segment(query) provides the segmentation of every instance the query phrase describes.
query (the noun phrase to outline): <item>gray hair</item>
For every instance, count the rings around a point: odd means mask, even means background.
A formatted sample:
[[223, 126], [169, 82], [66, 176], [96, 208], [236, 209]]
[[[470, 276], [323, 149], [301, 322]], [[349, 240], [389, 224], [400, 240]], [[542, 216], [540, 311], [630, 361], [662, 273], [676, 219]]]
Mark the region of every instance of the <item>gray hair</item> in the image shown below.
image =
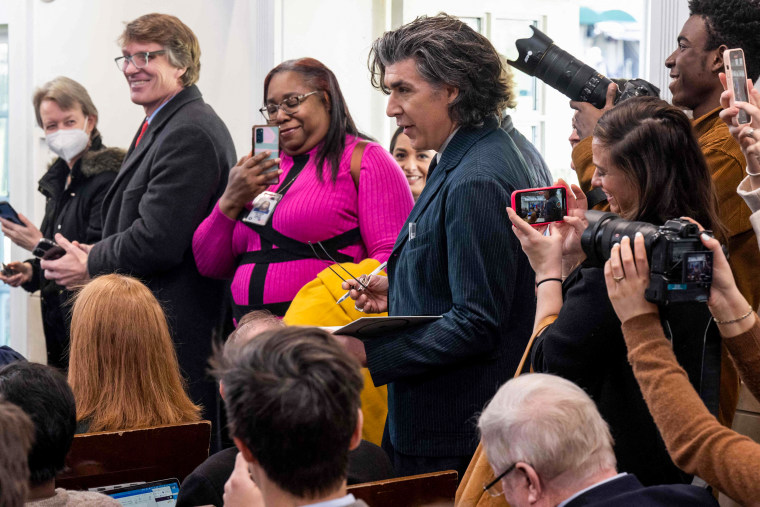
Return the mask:
[[545, 481], [551, 481], [561, 475], [560, 484], [552, 484], [556, 488], [565, 488], [605, 470], [616, 467], [612, 438], [607, 423], [603, 420], [591, 398], [580, 388], [568, 380], [548, 374], [527, 374], [509, 381], [499, 389], [480, 417], [478, 424], [487, 456], [495, 472], [499, 473], [517, 461], [529, 463]]
[[387, 66], [414, 57], [418, 73], [431, 85], [439, 88], [444, 85], [456, 87], [460, 93], [449, 105], [449, 114], [452, 120], [463, 126], [480, 125], [488, 116], [500, 114], [508, 100], [507, 84], [503, 75], [503, 64], [496, 50], [486, 37], [478, 33], [457, 18], [442, 13], [432, 17], [422, 16], [394, 31], [387, 32], [373, 43], [368, 60], [372, 85], [387, 94], [391, 91], [383, 84]]
[[[33, 98], [33, 103], [37, 122], [39, 127], [43, 128], [40, 112], [41, 103], [45, 100], [50, 100], [56, 102], [59, 107], [64, 111], [69, 110], [79, 105], [85, 117], [92, 115], [98, 118], [98, 112], [87, 91], [81, 84], [65, 76], [59, 76], [48, 82], [36, 89]], [[93, 138], [97, 129], [93, 129]]]

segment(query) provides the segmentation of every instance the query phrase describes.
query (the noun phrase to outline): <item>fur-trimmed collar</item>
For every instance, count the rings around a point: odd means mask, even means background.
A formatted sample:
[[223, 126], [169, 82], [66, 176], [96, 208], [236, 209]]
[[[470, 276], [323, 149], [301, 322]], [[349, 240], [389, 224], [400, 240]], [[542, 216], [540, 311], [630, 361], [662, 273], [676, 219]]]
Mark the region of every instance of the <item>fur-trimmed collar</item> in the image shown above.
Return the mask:
[[82, 158], [80, 168], [84, 177], [89, 177], [106, 172], [118, 172], [122, 162], [126, 154], [125, 150], [118, 148], [107, 148], [97, 151], [87, 151]]

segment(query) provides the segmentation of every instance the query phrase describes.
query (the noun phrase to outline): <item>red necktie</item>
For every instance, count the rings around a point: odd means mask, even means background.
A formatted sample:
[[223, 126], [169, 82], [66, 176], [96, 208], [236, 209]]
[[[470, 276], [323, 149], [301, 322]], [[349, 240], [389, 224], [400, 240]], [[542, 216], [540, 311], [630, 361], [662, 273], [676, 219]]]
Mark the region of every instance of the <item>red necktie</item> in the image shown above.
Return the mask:
[[147, 120], [148, 119], [146, 119], [143, 124], [140, 132], [136, 140], [135, 145], [135, 149], [138, 146], [143, 135], [147, 129], [149, 124]]

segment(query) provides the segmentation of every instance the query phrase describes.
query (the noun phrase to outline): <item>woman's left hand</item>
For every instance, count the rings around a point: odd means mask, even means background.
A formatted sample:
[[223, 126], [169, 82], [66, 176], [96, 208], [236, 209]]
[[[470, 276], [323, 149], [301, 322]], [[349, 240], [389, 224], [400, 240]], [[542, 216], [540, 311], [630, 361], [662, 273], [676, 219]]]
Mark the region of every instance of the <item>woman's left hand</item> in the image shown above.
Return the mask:
[[0, 222], [3, 234], [11, 240], [16, 245], [29, 251], [32, 251], [43, 236], [40, 230], [22, 214], [18, 213], [19, 219], [26, 225], [19, 225], [1, 217]]
[[553, 224], [549, 225], [550, 235], [545, 237], [543, 233], [545, 227], [540, 230], [525, 222], [512, 208], [507, 207], [507, 213], [513, 225], [512, 229], [520, 242], [523, 250], [527, 256], [532, 267], [535, 272], [537, 281], [549, 278], [560, 278], [562, 273], [562, 245], [563, 237], [558, 233], [550, 234], [554, 229]]
[[631, 249], [630, 238], [624, 237], [620, 243], [613, 245], [610, 258], [605, 264], [604, 272], [609, 298], [621, 323], [640, 315], [659, 312], [657, 306], [645, 299], [644, 294], [650, 280], [650, 275], [644, 239], [642, 233], [636, 233], [634, 241], [634, 253]]

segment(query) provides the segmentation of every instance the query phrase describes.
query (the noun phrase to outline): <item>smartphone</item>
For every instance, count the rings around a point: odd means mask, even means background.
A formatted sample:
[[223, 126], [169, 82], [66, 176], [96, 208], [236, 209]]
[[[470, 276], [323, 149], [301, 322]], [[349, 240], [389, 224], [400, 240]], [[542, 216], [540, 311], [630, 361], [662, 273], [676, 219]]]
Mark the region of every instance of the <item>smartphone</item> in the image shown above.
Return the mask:
[[2, 268], [0, 271], [1, 274], [5, 276], [11, 276], [17, 273], [15, 269], [10, 267], [4, 263], [2, 263]]
[[34, 256], [44, 260], [54, 260], [59, 258], [66, 254], [64, 249], [51, 240], [43, 237], [38, 243], [32, 252]]
[[[268, 125], [255, 125], [252, 127], [253, 133], [253, 154], [254, 156], [262, 152], [271, 151], [271, 155], [266, 160], [279, 158], [279, 127]], [[276, 165], [264, 172], [274, 172], [279, 169]], [[278, 176], [268, 183], [272, 184], [276, 184], [280, 181]]]
[[18, 225], [25, 226], [25, 225], [20, 219], [17, 212], [13, 208], [7, 201], [2, 201], [4, 202], [0, 202], [0, 217], [4, 218]]
[[567, 189], [563, 186], [548, 187], [536, 188], [513, 191], [511, 198], [511, 206], [517, 213], [522, 218], [533, 226], [540, 226], [555, 222], [561, 222], [567, 213]]
[[[731, 87], [733, 91], [733, 95], [729, 104], [733, 106], [735, 101], [749, 102], [749, 95], [747, 83], [747, 77], [743, 49], [729, 49], [723, 52], [724, 63], [726, 71], [726, 76], [727, 86]], [[751, 119], [746, 111], [740, 109], [737, 118], [738, 124], [747, 124], [751, 122]]]

